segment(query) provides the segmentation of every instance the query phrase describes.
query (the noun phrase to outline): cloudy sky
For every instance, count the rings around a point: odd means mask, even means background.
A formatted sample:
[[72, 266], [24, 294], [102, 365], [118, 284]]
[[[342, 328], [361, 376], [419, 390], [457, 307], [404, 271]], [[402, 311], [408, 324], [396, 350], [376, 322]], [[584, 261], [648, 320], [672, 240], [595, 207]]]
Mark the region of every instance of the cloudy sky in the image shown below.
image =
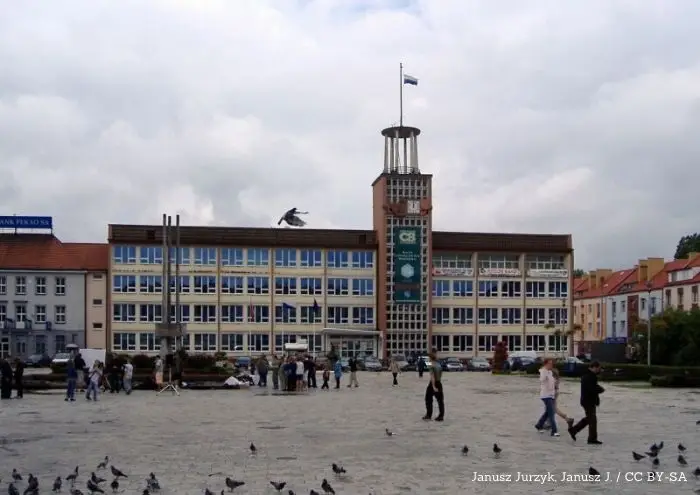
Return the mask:
[[624, 267], [645, 256], [671, 256], [680, 235], [698, 230], [700, 163], [700, 3], [695, 0], [541, 0], [208, 0], [32, 1], [0, 0], [0, 211], [4, 214], [53, 214], [59, 236], [66, 240], [104, 241], [107, 223], [158, 223], [161, 212], [182, 213], [186, 224], [269, 226], [291, 205], [310, 210], [310, 227], [371, 228], [371, 182], [382, 170], [383, 143], [379, 130], [398, 121], [398, 64], [421, 81], [405, 90], [405, 122], [421, 128], [421, 171], [434, 174], [434, 224], [441, 230], [573, 233], [580, 267]]

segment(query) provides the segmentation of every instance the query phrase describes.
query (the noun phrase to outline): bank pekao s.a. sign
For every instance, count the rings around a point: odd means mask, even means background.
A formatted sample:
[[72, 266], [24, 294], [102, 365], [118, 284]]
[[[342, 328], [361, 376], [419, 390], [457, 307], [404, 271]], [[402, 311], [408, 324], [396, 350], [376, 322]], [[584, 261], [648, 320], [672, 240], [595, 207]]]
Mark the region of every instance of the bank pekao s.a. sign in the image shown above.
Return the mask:
[[394, 232], [394, 303], [421, 303], [421, 296], [422, 263], [421, 248], [421, 229], [417, 227], [395, 227]]
[[474, 270], [471, 268], [462, 268], [440, 267], [433, 267], [432, 272], [432, 276], [447, 277], [474, 277]]
[[569, 274], [568, 270], [564, 269], [530, 269], [526, 272], [528, 277], [537, 278], [568, 278]]
[[52, 229], [52, 217], [38, 216], [0, 216], [0, 229]]
[[479, 277], [520, 277], [521, 273], [520, 269], [514, 268], [479, 268]]

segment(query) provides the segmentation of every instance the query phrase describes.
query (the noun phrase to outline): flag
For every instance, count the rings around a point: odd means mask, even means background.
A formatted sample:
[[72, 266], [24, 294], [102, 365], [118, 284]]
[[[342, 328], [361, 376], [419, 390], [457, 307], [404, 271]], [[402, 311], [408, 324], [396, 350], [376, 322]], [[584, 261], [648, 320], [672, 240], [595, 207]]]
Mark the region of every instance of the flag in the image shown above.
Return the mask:
[[404, 74], [403, 81], [403, 85], [407, 84], [417, 86], [418, 84], [418, 79], [412, 76]]
[[295, 306], [291, 305], [292, 304], [284, 303], [283, 301], [282, 306], [283, 311], [288, 311], [292, 309], [295, 309]]
[[249, 322], [253, 322], [254, 320], [254, 306], [252, 300], [252, 298], [249, 303], [248, 312], [248, 320]]
[[314, 315], [317, 315], [319, 313], [320, 309], [320, 307], [317, 302], [315, 298], [313, 304], [312, 308]]

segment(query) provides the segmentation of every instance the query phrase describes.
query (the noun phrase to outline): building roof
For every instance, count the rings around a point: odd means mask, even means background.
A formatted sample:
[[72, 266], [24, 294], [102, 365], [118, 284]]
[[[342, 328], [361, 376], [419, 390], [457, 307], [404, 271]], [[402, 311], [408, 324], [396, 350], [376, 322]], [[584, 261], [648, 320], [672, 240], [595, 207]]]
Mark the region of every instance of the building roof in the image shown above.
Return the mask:
[[631, 277], [636, 276], [636, 270], [632, 269], [627, 269], [614, 272], [603, 282], [602, 286], [591, 288], [590, 277], [584, 277], [576, 280], [581, 280], [578, 286], [574, 283], [574, 299], [588, 299], [604, 297], [615, 291], [626, 281], [631, 279]]
[[[326, 248], [376, 249], [379, 241], [374, 230], [348, 230], [273, 228], [209, 227], [180, 226], [180, 243], [187, 245], [255, 247], [270, 246], [303, 248], [307, 247]], [[547, 235], [433, 232], [433, 250], [469, 251], [567, 253], [572, 251], [572, 240], [570, 235]], [[162, 226], [148, 225], [129, 225], [113, 224], [109, 226], [108, 242], [118, 244], [162, 244]]]
[[109, 246], [105, 244], [77, 243], [64, 243], [51, 234], [0, 234], [0, 269], [11, 270], [34, 270], [57, 271], [65, 270], [94, 271], [107, 271], [109, 263]]

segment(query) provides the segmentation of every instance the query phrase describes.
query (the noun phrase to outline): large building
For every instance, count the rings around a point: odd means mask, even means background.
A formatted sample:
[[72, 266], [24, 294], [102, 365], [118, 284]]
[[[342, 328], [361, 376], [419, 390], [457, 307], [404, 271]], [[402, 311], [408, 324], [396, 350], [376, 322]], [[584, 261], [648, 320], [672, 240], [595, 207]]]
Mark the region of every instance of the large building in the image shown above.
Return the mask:
[[[178, 280], [170, 289], [179, 291], [180, 320], [188, 325], [185, 345], [190, 352], [264, 353], [282, 350], [283, 343], [306, 338], [317, 352], [334, 345], [343, 356], [360, 353], [381, 355], [419, 353], [434, 347], [440, 354], [461, 356], [490, 355], [497, 341], [505, 339], [511, 351], [532, 350], [542, 353], [567, 352], [572, 304], [573, 249], [571, 235], [545, 235], [436, 232], [432, 231], [432, 175], [422, 174], [418, 167], [418, 128], [394, 127], [381, 131], [385, 141], [384, 170], [373, 183], [373, 230], [353, 230], [181, 227]], [[154, 335], [155, 324], [161, 321], [162, 281], [164, 254], [162, 226], [109, 225], [109, 345], [115, 352], [155, 352], [160, 347]]]
[[63, 351], [68, 344], [104, 346], [107, 327], [106, 311], [108, 248], [106, 244], [63, 243], [50, 233], [1, 233], [0, 238], [0, 355], [5, 356], [24, 356], [32, 354], [52, 354]]

